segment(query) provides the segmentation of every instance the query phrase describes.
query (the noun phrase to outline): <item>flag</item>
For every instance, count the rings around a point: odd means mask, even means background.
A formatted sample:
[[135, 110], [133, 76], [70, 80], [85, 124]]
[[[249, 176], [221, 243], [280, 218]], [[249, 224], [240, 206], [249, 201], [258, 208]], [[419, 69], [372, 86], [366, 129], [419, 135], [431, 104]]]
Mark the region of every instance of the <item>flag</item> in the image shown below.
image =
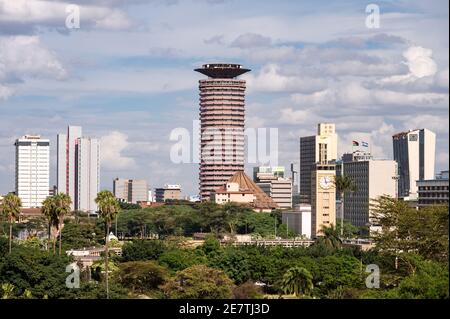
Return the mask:
[[354, 146], [359, 146], [360, 145], [359, 142], [355, 141], [353, 141], [353, 146], [356, 147]]
[[362, 142], [362, 147], [364, 147], [368, 148], [369, 147], [369, 143], [367, 142]]

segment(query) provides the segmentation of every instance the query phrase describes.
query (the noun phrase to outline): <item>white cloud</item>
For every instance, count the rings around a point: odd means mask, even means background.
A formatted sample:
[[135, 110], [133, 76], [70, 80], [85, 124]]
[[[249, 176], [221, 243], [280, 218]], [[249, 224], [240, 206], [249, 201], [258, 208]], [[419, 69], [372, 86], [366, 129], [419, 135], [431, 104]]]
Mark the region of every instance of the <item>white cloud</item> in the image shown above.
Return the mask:
[[407, 93], [384, 89], [368, 89], [358, 82], [353, 82], [332, 88], [310, 94], [292, 94], [292, 100], [299, 105], [338, 106], [346, 106], [363, 107], [372, 105], [390, 105], [410, 107], [411, 106], [424, 107], [443, 108], [448, 102], [448, 94], [442, 93], [425, 92], [421, 93]]
[[[73, 2], [67, 1], [62, 2], [56, 1], [32, 0], [0, 0], [0, 22], [13, 24], [11, 32], [37, 31], [36, 26], [43, 27], [48, 27], [61, 30], [65, 29], [65, 24], [66, 18], [69, 14], [65, 9]], [[79, 5], [80, 13], [81, 29], [86, 28], [90, 29], [92, 28], [112, 30], [120, 30], [130, 28], [133, 24], [124, 12], [119, 9], [106, 7], [106, 3], [100, 3], [97, 5], [91, 1], [88, 5]]]
[[14, 92], [13, 89], [10, 88], [0, 84], [0, 101], [1, 99], [5, 100], [9, 98], [13, 93]]
[[244, 77], [248, 83], [249, 90], [255, 91], [272, 92], [313, 92], [321, 90], [326, 86], [326, 81], [322, 79], [294, 76], [282, 74], [280, 66], [276, 64], [269, 64], [264, 66], [256, 76], [252, 74], [248, 74]]
[[121, 154], [129, 145], [128, 136], [118, 131], [114, 131], [103, 137], [102, 136], [100, 141], [101, 145], [101, 157], [102, 167], [111, 170], [122, 170], [129, 169], [133, 168], [136, 164], [133, 158], [126, 157]]
[[0, 98], [5, 100], [11, 96], [15, 91], [13, 87], [17, 82], [21, 82], [31, 78], [51, 78], [60, 80], [67, 77], [67, 72], [61, 63], [53, 53], [44, 47], [37, 36], [14, 36], [10, 37], [0, 37]]
[[14, 36], [10, 37], [0, 38], [0, 65], [3, 64], [3, 73], [7, 75], [21, 78], [27, 76], [50, 77], [58, 79], [62, 79], [67, 76], [67, 72], [62, 65], [60, 61], [56, 58], [55, 54], [44, 47], [37, 36]]
[[409, 67], [411, 74], [418, 78], [429, 76], [433, 76], [437, 71], [437, 66], [435, 62], [432, 58], [432, 50], [424, 48], [419, 46], [411, 47], [406, 51], [404, 52], [403, 56], [407, 59], [406, 63]]

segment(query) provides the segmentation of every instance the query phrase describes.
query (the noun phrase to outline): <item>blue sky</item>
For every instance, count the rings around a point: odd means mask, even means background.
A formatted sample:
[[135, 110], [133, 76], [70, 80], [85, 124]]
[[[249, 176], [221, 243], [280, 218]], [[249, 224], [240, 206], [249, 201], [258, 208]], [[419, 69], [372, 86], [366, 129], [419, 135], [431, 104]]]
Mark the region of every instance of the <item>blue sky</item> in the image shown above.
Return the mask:
[[67, 1], [0, 0], [0, 194], [14, 189], [14, 139], [25, 134], [40, 134], [52, 141], [52, 159], [51, 182], [55, 184], [56, 134], [65, 131], [68, 124], [83, 126], [85, 134], [102, 138], [102, 188], [111, 188], [113, 177], [148, 179], [152, 188], [167, 183], [181, 183], [186, 194], [196, 194], [198, 185], [198, 168], [196, 164], [173, 164], [170, 160], [170, 131], [179, 127], [191, 129], [193, 120], [198, 118], [198, 81], [202, 76], [193, 72], [194, 68], [209, 62], [236, 62], [253, 69], [248, 76], [247, 127], [274, 127], [279, 129], [280, 164], [287, 166], [299, 158], [298, 137], [313, 134], [317, 123], [328, 120], [337, 124], [340, 154], [351, 150], [351, 140], [370, 140], [374, 155], [379, 158], [392, 158], [391, 134], [404, 130], [426, 127], [437, 133], [437, 171], [448, 168], [448, 90], [449, 66], [448, 1], [372, 1], [381, 8], [381, 28], [372, 30], [365, 27], [367, 1], [223, 0], [71, 0], [81, 7], [81, 29], [71, 30], [65, 28]]

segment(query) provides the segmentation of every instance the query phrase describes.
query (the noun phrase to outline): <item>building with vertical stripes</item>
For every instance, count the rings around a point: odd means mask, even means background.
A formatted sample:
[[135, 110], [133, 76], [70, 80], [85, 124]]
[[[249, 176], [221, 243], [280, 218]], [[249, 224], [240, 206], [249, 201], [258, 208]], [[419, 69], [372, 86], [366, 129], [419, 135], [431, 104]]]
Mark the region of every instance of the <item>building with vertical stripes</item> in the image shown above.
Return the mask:
[[200, 144], [201, 157], [199, 177], [200, 181], [200, 195], [203, 200], [209, 200], [211, 192], [222, 187], [236, 172], [244, 170], [245, 122], [245, 100], [246, 82], [237, 78], [241, 75], [250, 71], [237, 64], [208, 64], [194, 70], [208, 77], [199, 81], [200, 99], [201, 145]]

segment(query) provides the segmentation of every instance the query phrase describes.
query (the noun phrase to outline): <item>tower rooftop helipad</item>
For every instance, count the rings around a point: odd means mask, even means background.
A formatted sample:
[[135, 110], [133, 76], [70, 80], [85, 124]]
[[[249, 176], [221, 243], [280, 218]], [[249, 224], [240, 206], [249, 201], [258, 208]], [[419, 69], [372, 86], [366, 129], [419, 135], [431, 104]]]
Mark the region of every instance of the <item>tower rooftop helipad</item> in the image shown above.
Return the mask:
[[203, 74], [211, 78], [235, 78], [241, 75], [251, 71], [250, 69], [246, 69], [241, 66], [243, 65], [235, 64], [206, 64], [201, 68], [195, 70], [195, 71]]

